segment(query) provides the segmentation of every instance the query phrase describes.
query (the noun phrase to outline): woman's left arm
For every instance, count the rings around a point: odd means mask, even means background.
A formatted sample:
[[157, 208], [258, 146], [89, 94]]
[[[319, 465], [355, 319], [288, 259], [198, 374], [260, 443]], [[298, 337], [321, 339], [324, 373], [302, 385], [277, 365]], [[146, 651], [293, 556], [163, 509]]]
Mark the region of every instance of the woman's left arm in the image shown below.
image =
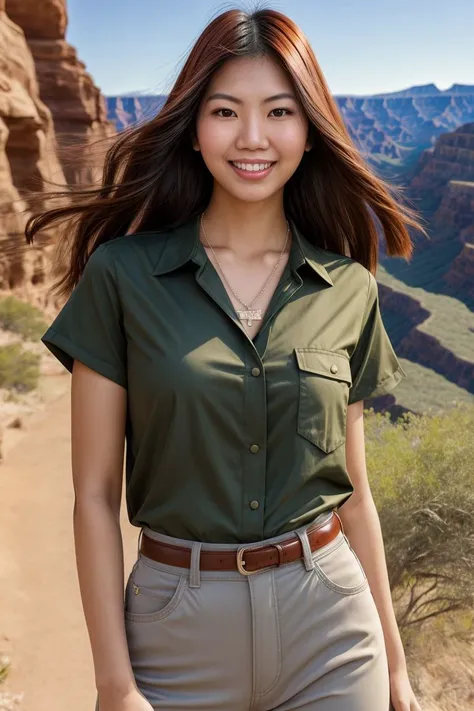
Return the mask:
[[348, 406], [347, 415], [346, 453], [347, 470], [354, 488], [353, 494], [338, 510], [347, 538], [364, 568], [379, 615], [383, 629], [390, 676], [392, 703], [397, 711], [419, 711], [421, 708], [415, 698], [408, 677], [405, 654], [394, 612], [388, 576], [382, 533], [379, 518], [369, 485], [366, 466], [363, 414], [363, 401], [358, 401]]

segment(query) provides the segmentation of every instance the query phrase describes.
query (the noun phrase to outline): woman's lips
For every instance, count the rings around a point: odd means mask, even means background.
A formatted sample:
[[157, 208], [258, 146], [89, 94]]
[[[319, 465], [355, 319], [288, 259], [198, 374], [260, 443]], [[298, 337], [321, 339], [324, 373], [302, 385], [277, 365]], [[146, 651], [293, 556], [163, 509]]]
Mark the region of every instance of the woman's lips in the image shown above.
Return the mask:
[[275, 164], [275, 162], [272, 163], [269, 168], [263, 170], [255, 171], [244, 170], [239, 168], [229, 161], [229, 163], [235, 172], [241, 177], [248, 180], [253, 180], [260, 179], [267, 176], [271, 171]]

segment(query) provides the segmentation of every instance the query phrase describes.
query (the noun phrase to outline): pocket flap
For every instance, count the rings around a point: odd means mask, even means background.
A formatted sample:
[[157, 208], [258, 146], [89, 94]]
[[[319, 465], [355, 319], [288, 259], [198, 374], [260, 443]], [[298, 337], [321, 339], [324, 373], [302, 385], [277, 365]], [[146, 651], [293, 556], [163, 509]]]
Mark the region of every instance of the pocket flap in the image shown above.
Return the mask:
[[337, 380], [342, 380], [352, 385], [352, 379], [349, 359], [345, 355], [340, 353], [322, 349], [310, 348], [295, 348], [296, 355], [299, 369], [308, 372], [324, 376], [325, 377]]

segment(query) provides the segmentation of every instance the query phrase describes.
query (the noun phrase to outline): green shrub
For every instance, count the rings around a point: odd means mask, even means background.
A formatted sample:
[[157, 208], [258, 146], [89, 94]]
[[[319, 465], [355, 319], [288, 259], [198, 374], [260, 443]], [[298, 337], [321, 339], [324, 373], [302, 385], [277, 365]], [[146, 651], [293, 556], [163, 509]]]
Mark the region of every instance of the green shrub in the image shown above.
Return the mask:
[[12, 296], [0, 299], [0, 328], [19, 334], [25, 339], [32, 340], [39, 339], [46, 329], [47, 325], [43, 319], [42, 312], [29, 303], [22, 301]]
[[367, 469], [372, 491], [382, 526], [391, 589], [400, 628], [408, 631], [440, 616], [472, 613], [474, 606], [474, 491], [472, 474], [474, 458], [474, 407], [470, 404], [459, 404], [440, 413], [420, 415], [406, 414], [394, 424], [384, 415], [368, 411], [365, 418]]
[[0, 387], [21, 392], [29, 392], [37, 387], [40, 371], [40, 356], [36, 354], [24, 350], [19, 342], [0, 347]]

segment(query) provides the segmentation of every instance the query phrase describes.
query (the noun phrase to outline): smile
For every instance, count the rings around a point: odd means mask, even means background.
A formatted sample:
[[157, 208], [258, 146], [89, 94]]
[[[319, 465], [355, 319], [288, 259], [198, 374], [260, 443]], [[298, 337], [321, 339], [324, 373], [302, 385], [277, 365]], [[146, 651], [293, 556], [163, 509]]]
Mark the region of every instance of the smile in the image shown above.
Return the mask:
[[275, 162], [265, 162], [253, 164], [250, 163], [229, 161], [230, 165], [233, 167], [234, 171], [242, 177], [249, 178], [260, 178], [268, 175], [275, 164]]

